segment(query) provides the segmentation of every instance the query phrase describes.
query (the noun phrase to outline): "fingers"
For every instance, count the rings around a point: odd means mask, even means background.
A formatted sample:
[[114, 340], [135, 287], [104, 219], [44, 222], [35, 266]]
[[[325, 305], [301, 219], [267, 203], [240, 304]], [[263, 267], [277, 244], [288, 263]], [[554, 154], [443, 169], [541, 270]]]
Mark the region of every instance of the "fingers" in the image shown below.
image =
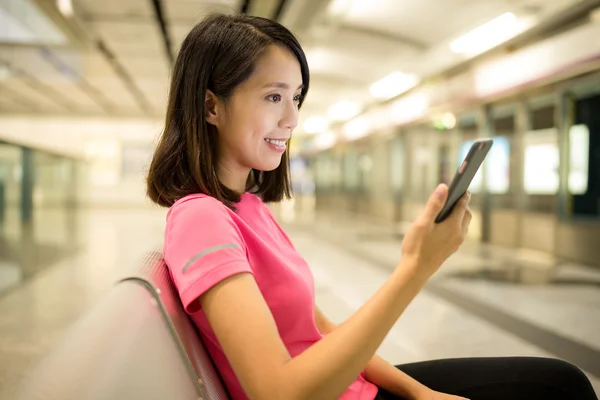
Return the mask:
[[466, 191], [458, 201], [454, 208], [450, 217], [459, 228], [461, 228], [461, 232], [464, 225], [464, 219], [467, 213], [468, 205], [470, 201], [470, 196], [471, 198], [470, 192]]
[[428, 200], [423, 213], [423, 216], [427, 222], [433, 222], [442, 209], [448, 195], [448, 187], [444, 184], [439, 184], [431, 195]]
[[469, 207], [467, 206], [465, 213], [463, 217], [462, 224], [461, 224], [463, 235], [465, 236], [467, 235], [471, 220], [472, 220], [472, 213]]

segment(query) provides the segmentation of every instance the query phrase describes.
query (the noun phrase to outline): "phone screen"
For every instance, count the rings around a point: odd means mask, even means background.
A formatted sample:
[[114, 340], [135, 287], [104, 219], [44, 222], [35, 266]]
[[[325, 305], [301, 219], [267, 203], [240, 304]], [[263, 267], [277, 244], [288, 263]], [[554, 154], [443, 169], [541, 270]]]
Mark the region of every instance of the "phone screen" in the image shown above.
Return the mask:
[[435, 222], [438, 223], [446, 219], [451, 213], [456, 203], [463, 195], [467, 190], [473, 179], [493, 144], [493, 140], [489, 139], [481, 139], [474, 142], [465, 158], [459, 167], [449, 187], [449, 191], [447, 199], [442, 210], [436, 218]]

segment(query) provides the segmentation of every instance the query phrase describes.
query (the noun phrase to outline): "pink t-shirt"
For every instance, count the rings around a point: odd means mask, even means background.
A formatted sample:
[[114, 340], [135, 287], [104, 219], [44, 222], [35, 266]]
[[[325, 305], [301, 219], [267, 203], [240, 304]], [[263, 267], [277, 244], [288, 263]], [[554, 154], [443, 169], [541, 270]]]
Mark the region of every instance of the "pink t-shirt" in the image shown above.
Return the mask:
[[[172, 278], [185, 308], [199, 329], [206, 346], [234, 400], [247, 398], [209, 324], [203, 311], [190, 312], [189, 305], [202, 294], [220, 281], [237, 273], [248, 272], [252, 274], [273, 316], [282, 340], [293, 358], [324, 337], [317, 328], [314, 317], [314, 282], [312, 274], [305, 260], [296, 250], [266, 205], [255, 195], [246, 192], [236, 206], [237, 214], [214, 198], [200, 194], [190, 195], [176, 202], [168, 211], [164, 245], [164, 257]], [[366, 381], [363, 372], [340, 398], [344, 400], [373, 400], [377, 393], [377, 387]], [[260, 367], [259, 359], [256, 367]]]

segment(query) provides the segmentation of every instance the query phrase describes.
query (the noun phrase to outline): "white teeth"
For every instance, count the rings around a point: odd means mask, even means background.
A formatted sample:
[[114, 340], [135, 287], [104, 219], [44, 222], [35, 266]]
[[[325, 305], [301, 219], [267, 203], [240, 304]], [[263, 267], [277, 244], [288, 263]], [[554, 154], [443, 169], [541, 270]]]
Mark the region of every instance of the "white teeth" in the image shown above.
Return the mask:
[[264, 140], [267, 141], [267, 142], [275, 145], [279, 147], [281, 147], [285, 146], [286, 142], [286, 141], [281, 140], [277, 140], [269, 139], [268, 138]]

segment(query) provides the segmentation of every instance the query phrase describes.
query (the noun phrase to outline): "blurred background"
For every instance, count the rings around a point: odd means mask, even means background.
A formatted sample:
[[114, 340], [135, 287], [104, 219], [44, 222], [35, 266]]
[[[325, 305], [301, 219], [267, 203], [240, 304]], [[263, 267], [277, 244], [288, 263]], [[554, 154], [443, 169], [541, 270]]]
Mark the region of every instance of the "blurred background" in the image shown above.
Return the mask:
[[558, 357], [578, 365], [600, 389], [600, 27], [600, 0], [0, 0], [0, 398], [8, 398], [15, 385], [64, 335], [70, 326], [110, 287], [122, 270], [133, 267], [144, 254], [161, 246], [166, 210], [152, 205], [145, 196], [144, 175], [163, 125], [171, 68], [183, 37], [209, 12], [246, 13], [275, 19], [296, 33], [308, 57], [312, 84], [290, 147], [294, 198], [272, 208], [313, 269], [320, 308], [337, 323], [358, 309], [385, 280], [400, 259], [400, 241], [438, 182], [449, 182], [472, 142], [481, 137], [493, 137], [494, 146], [471, 186], [473, 218], [467, 242], [440, 270], [390, 333], [378, 353], [395, 364], [441, 357], [527, 355]]

